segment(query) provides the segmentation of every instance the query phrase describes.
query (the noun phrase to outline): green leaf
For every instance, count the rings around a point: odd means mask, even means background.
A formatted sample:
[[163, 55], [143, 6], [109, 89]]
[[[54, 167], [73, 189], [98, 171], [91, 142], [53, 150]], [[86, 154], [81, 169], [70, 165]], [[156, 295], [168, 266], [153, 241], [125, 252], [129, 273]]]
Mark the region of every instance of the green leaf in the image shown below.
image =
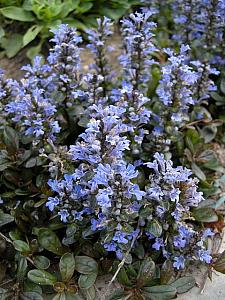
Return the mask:
[[0, 212], [0, 227], [6, 224], [10, 223], [14, 221], [14, 217], [9, 214], [6, 214], [1, 211]]
[[96, 299], [96, 295], [95, 288], [92, 286], [91, 288], [87, 289], [80, 290], [81, 295], [82, 295], [85, 300], [94, 300]]
[[55, 233], [51, 230], [46, 228], [40, 228], [38, 232], [38, 240], [42, 247], [45, 249], [58, 255], [62, 255], [66, 252], [65, 251], [61, 244], [59, 239]]
[[83, 14], [88, 11], [92, 8], [93, 4], [92, 2], [85, 2], [81, 1], [75, 12], [75, 13], [82, 14]]
[[61, 258], [59, 264], [60, 271], [62, 278], [63, 281], [69, 281], [73, 276], [75, 269], [75, 260], [73, 254], [69, 253], [65, 253]]
[[84, 274], [80, 275], [78, 282], [79, 287], [82, 289], [88, 289], [92, 286], [93, 286], [95, 282], [97, 277], [97, 273], [93, 273], [89, 274]]
[[196, 163], [192, 162], [191, 167], [193, 172], [200, 180], [205, 181], [206, 179], [206, 177], [204, 173], [200, 168], [201, 167], [198, 167]]
[[17, 270], [17, 280], [21, 283], [23, 282], [27, 272], [27, 259], [24, 257], [20, 255], [19, 258], [19, 260]]
[[54, 300], [85, 300], [78, 295], [79, 294], [64, 293], [59, 293], [53, 298], [51, 299]]
[[225, 97], [220, 96], [219, 94], [215, 92], [211, 92], [211, 97], [218, 102], [215, 104], [220, 105], [224, 105], [225, 103]]
[[123, 289], [118, 289], [120, 290], [116, 290], [113, 294], [113, 295], [110, 296], [109, 300], [123, 300], [126, 295]]
[[10, 34], [10, 36], [8, 38], [4, 37], [2, 38], [1, 43], [2, 48], [4, 48], [6, 53], [6, 56], [9, 58], [11, 58], [15, 56], [23, 47], [22, 38], [24, 37], [20, 34], [16, 33], [14, 34]]
[[57, 277], [46, 271], [42, 270], [30, 270], [28, 273], [28, 278], [33, 282], [37, 284], [44, 285], [52, 285], [57, 282]]
[[36, 157], [33, 157], [31, 158], [26, 162], [25, 167], [27, 168], [31, 168], [35, 166], [37, 162], [37, 161]]
[[28, 279], [24, 281], [24, 291], [27, 292], [35, 292], [41, 295], [42, 293], [42, 289], [40, 285], [36, 284]]
[[167, 284], [170, 280], [172, 277], [174, 273], [173, 265], [172, 264], [171, 259], [170, 261], [169, 259], [165, 261], [162, 266], [160, 272], [160, 283], [163, 284]]
[[154, 278], [155, 272], [156, 270], [154, 261], [149, 257], [149, 258], [144, 259], [141, 264], [137, 278], [138, 284], [138, 286], [148, 286], [148, 283]]
[[220, 254], [219, 258], [216, 261], [213, 266], [215, 270], [221, 273], [225, 274], [225, 251], [224, 251]]
[[36, 256], [33, 258], [34, 264], [38, 269], [47, 269], [50, 265], [50, 261], [47, 257], [43, 256]]
[[184, 276], [174, 281], [174, 282], [170, 284], [177, 289], [177, 293], [180, 294], [185, 293], [194, 287], [196, 283], [195, 279], [191, 276]]
[[1, 12], [3, 16], [8, 18], [11, 19], [24, 22], [31, 22], [35, 20], [35, 19], [32, 13], [28, 11], [25, 11], [23, 8], [14, 6], [7, 6], [9, 7], [5, 7], [1, 9], [0, 10], [0, 14]]
[[142, 243], [140, 243], [135, 247], [134, 251], [135, 255], [140, 259], [143, 259], [145, 256], [145, 251], [144, 247]]
[[[118, 282], [124, 286], [131, 287], [132, 285], [132, 283], [129, 278], [126, 270], [124, 267], [122, 267], [119, 272], [117, 276], [117, 278]], [[116, 264], [116, 269], [118, 268], [118, 264]]]
[[68, 0], [64, 2], [61, 7], [60, 18], [63, 19], [68, 16], [69, 13], [75, 10], [78, 6], [80, 1], [78, 0]]
[[225, 78], [222, 78], [220, 85], [220, 88], [223, 94], [225, 94]]
[[78, 272], [82, 274], [86, 274], [97, 273], [98, 271], [98, 265], [96, 261], [93, 258], [85, 256], [75, 256], [75, 268]]
[[157, 220], [153, 220], [148, 224], [147, 228], [148, 232], [149, 232], [156, 237], [160, 237], [162, 233], [162, 227], [158, 221]]
[[32, 47], [30, 47], [26, 53], [27, 57], [31, 60], [37, 55], [40, 53], [42, 47], [43, 41], [39, 41], [41, 42], [36, 46]]
[[28, 244], [25, 242], [21, 240], [15, 240], [14, 242], [13, 240], [13, 245], [16, 250], [20, 252], [24, 252], [26, 253], [30, 252], [30, 248]]
[[217, 126], [213, 125], [207, 125], [209, 126], [204, 126], [202, 130], [201, 129], [201, 134], [205, 141], [205, 143], [208, 143], [212, 141], [215, 137], [217, 133]]
[[109, 9], [111, 8], [101, 7], [100, 11], [98, 12], [102, 15], [109, 17], [110, 19], [117, 20], [120, 18], [126, 13], [127, 9], [128, 8]]
[[147, 300], [149, 298], [152, 300], [168, 300], [172, 299], [176, 296], [177, 292], [176, 288], [170, 285], [157, 285], [159, 286], [155, 286], [143, 288], [143, 295], [146, 296]]
[[35, 292], [24, 292], [20, 295], [20, 299], [23, 300], [44, 300], [43, 298], [39, 293]]
[[4, 128], [4, 142], [9, 152], [16, 152], [19, 148], [19, 138], [17, 133], [13, 128], [6, 126]]
[[192, 129], [188, 129], [185, 136], [185, 141], [187, 146], [192, 153], [193, 155], [195, 152], [195, 145], [199, 144], [201, 140], [201, 139], [198, 132], [196, 130]]
[[209, 223], [213, 222], [217, 222], [218, 220], [218, 216], [214, 210], [212, 208], [208, 207], [203, 207], [201, 208], [193, 209], [193, 217], [194, 217], [196, 221]]
[[0, 40], [5, 34], [5, 32], [2, 26], [0, 26]]
[[33, 25], [33, 26], [29, 28], [23, 37], [23, 46], [25, 46], [35, 39], [40, 32], [42, 30], [43, 26], [37, 25]]

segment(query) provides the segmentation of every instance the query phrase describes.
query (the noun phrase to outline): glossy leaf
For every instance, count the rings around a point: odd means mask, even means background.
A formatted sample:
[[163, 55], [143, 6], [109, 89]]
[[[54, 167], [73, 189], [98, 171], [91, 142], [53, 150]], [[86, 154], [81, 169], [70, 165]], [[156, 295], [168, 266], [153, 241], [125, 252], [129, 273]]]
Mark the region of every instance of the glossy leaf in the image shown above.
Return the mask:
[[196, 163], [192, 162], [191, 167], [193, 172], [200, 180], [205, 181], [206, 179], [206, 177], [204, 173]]
[[38, 240], [41, 246], [45, 249], [58, 255], [60, 255], [64, 254], [65, 251], [61, 244], [59, 239], [55, 233], [51, 230], [46, 228], [43, 228], [38, 231]]
[[0, 12], [3, 16], [8, 18], [11, 19], [24, 22], [31, 22], [35, 20], [35, 19], [32, 13], [28, 11], [25, 11], [23, 8], [14, 6], [7, 6], [9, 7], [5, 7], [1, 9], [0, 8]]
[[61, 258], [59, 264], [60, 271], [61, 275], [63, 281], [69, 281], [73, 276], [75, 269], [75, 260], [73, 254], [69, 253], [65, 253]]
[[46, 271], [42, 270], [32, 270], [28, 272], [28, 278], [33, 282], [37, 284], [44, 285], [53, 285], [56, 281], [57, 283], [57, 277]]
[[212, 208], [208, 207], [201, 207], [203, 208], [194, 209], [193, 211], [193, 215], [196, 221], [209, 223], [212, 222], [217, 222], [218, 220], [218, 216], [214, 210]]
[[31, 250], [30, 249], [29, 245], [25, 242], [21, 240], [15, 240], [14, 242], [13, 240], [13, 245], [16, 250], [20, 252], [23, 252], [27, 253]]
[[169, 259], [165, 261], [162, 266], [160, 272], [160, 283], [163, 284], [167, 284], [170, 280], [172, 277], [174, 273], [173, 265], [171, 261], [171, 259], [170, 261]]
[[172, 299], [176, 296], [177, 292], [176, 288], [170, 285], [157, 285], [159, 286], [155, 286], [143, 288], [143, 295], [146, 296], [147, 299], [156, 300], [168, 300]]
[[39, 293], [35, 292], [24, 292], [20, 295], [20, 299], [23, 300], [44, 300], [44, 299]]
[[225, 274], [225, 251], [224, 251], [220, 254], [219, 258], [216, 261], [213, 266], [215, 270], [221, 273]]
[[154, 261], [150, 258], [147, 258], [143, 260], [141, 264], [137, 278], [138, 284], [140, 286], [148, 286], [148, 283], [154, 278], [155, 272], [156, 270]]
[[157, 220], [153, 220], [149, 223], [151, 224], [148, 224], [148, 229], [147, 229], [149, 233], [150, 233], [156, 237], [160, 237], [162, 233], [162, 227]]
[[33, 26], [29, 28], [23, 37], [23, 46], [25, 46], [35, 39], [42, 29], [42, 26], [38, 25], [33, 25]]
[[1, 211], [0, 212], [0, 227], [6, 224], [10, 223], [14, 221], [14, 217], [9, 214], [6, 214]]
[[5, 126], [4, 131], [4, 142], [7, 148], [10, 152], [16, 152], [18, 150], [19, 146], [19, 138], [17, 132], [12, 128], [8, 126]]
[[177, 293], [180, 294], [184, 293], [188, 291], [194, 287], [196, 283], [195, 279], [191, 276], [186, 276], [182, 277], [176, 280], [172, 283], [170, 284], [177, 289]]
[[93, 258], [85, 256], [75, 256], [75, 268], [78, 272], [82, 274], [86, 274], [97, 273], [98, 271], [98, 265], [96, 261]]
[[38, 269], [47, 269], [50, 265], [50, 261], [47, 257], [43, 256], [36, 256], [33, 258], [34, 264]]
[[81, 296], [84, 296], [82, 297], [86, 300], [95, 300], [96, 298], [96, 292], [94, 287], [92, 286], [91, 288], [87, 289], [80, 290]]
[[26, 258], [20, 255], [18, 261], [19, 259], [17, 269], [17, 278], [20, 283], [22, 283], [23, 282], [27, 272], [27, 266], [28, 268], [27, 260]]
[[96, 280], [97, 276], [97, 274], [96, 273], [92, 273], [90, 274], [84, 274], [80, 275], [78, 282], [79, 287], [82, 289], [88, 289], [92, 286], [93, 286]]

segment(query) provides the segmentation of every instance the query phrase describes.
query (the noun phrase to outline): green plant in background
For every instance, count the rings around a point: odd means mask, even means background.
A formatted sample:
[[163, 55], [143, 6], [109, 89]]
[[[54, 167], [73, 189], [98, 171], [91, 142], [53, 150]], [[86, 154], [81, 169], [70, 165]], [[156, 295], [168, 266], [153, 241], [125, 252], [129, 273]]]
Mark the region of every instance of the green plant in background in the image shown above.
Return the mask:
[[[115, 20], [117, 20], [125, 14], [133, 5], [140, 4], [139, 1], [127, 0], [118, 1], [114, 0], [107, 1], [103, 0], [99, 0], [95, 1], [91, 0], [36, 0], [24, 0], [22, 1], [1, 1], [0, 6], [0, 18], [1, 22], [0, 31], [0, 45], [6, 55], [10, 58], [14, 56], [23, 48], [32, 43], [32, 46], [27, 50], [27, 56], [30, 58], [41, 52], [43, 46], [46, 45], [49, 37], [49, 29], [55, 28], [58, 24], [65, 23], [74, 26], [81, 31], [91, 26], [96, 26], [96, 17], [105, 15]], [[31, 43], [35, 40], [37, 42]]]

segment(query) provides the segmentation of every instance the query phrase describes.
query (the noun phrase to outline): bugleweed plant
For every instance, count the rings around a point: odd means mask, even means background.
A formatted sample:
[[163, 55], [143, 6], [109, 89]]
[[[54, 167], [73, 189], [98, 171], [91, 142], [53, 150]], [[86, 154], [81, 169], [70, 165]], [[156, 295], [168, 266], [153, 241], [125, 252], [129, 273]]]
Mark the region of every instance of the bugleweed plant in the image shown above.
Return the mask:
[[[0, 181], [1, 195], [0, 226], [2, 226], [0, 252], [3, 259], [1, 267], [6, 274], [0, 292], [4, 299], [44, 299], [47, 294], [55, 294], [53, 299], [170, 299], [194, 286], [196, 281], [190, 276], [179, 277], [181, 271], [196, 263], [206, 264], [209, 277], [213, 268], [221, 272], [225, 271], [224, 253], [219, 256], [209, 246], [219, 235], [224, 216], [219, 209], [224, 201], [221, 192], [224, 179], [219, 177], [223, 170], [209, 142], [215, 138], [207, 130], [209, 114], [203, 105], [209, 100], [211, 91], [217, 89], [210, 76], [218, 76], [219, 72], [207, 63], [190, 59], [188, 53], [191, 47], [182, 44], [178, 52], [168, 48], [162, 50], [157, 46], [155, 32], [157, 25], [153, 20], [156, 11], [146, 10], [128, 15], [121, 22], [123, 49], [119, 59], [121, 70], [115, 70], [109, 58], [112, 49], [109, 44], [112, 33], [112, 21], [106, 17], [97, 20], [98, 29], [87, 30], [88, 42], [87, 47], [91, 50], [94, 60], [87, 73], [83, 73], [80, 56], [82, 39], [72, 27], [62, 24], [53, 30], [53, 45], [45, 61], [40, 57], [35, 58], [32, 65], [22, 67], [26, 73], [20, 81], [5, 78], [1, 72], [0, 91], [1, 99], [0, 114], [1, 126]], [[123, 288], [111, 296], [98, 291], [95, 285], [97, 274], [114, 273], [108, 289], [117, 277]], [[204, 163], [204, 172], [197, 164], [199, 146], [202, 147], [201, 158]], [[221, 124], [211, 119], [215, 127]], [[11, 281], [10, 288], [6, 283]]]

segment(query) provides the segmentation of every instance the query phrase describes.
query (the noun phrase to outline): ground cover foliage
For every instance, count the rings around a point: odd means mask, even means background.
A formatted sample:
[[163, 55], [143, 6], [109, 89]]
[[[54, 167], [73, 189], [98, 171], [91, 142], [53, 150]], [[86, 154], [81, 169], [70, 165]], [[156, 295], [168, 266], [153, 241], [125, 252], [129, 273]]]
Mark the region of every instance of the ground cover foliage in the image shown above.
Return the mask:
[[114, 0], [110, 1], [100, 0], [95, 1], [91, 0], [26, 0], [22, 1], [20, 0], [10, 1], [0, 0], [0, 19], [1, 23], [0, 28], [0, 47], [2, 48], [1, 55], [5, 54], [10, 58], [16, 55], [19, 51], [25, 47], [27, 49], [26, 54], [30, 59], [39, 53], [45, 51], [48, 46], [47, 42], [52, 35], [49, 30], [62, 23], [70, 24], [83, 32], [86, 28], [96, 26], [96, 18], [100, 16], [107, 16], [115, 20], [117, 20], [123, 16], [134, 4], [140, 4], [140, 1], [130, 0]]
[[[0, 132], [1, 136], [0, 169], [0, 211], [1, 299], [43, 299], [50, 295], [52, 299], [171, 299], [195, 286], [195, 279], [188, 274], [188, 267], [198, 264], [207, 266], [207, 275], [211, 278], [213, 269], [225, 273], [225, 253], [218, 254], [218, 248], [224, 223], [224, 163], [221, 158], [224, 146], [224, 96], [225, 92], [223, 48], [224, 34], [225, 2], [217, 0], [211, 8], [211, 1], [168, 1], [163, 7], [160, 1], [143, 2], [143, 8], [123, 18], [120, 23], [123, 48], [119, 58], [120, 70], [116, 69], [109, 58], [113, 50], [109, 42], [113, 33], [113, 22], [106, 17], [97, 19], [98, 28], [85, 30], [89, 42], [85, 45], [91, 52], [95, 62], [89, 66], [89, 71], [84, 73], [81, 65], [80, 54], [84, 46], [81, 36], [68, 25], [62, 24], [53, 30], [52, 46], [46, 59], [37, 56], [31, 65], [22, 67], [26, 73], [21, 80], [6, 79], [2, 71], [0, 78]], [[103, 294], [95, 286], [97, 276], [109, 273], [113, 276]], [[113, 294], [108, 293], [114, 280], [118, 280], [122, 287]]]

